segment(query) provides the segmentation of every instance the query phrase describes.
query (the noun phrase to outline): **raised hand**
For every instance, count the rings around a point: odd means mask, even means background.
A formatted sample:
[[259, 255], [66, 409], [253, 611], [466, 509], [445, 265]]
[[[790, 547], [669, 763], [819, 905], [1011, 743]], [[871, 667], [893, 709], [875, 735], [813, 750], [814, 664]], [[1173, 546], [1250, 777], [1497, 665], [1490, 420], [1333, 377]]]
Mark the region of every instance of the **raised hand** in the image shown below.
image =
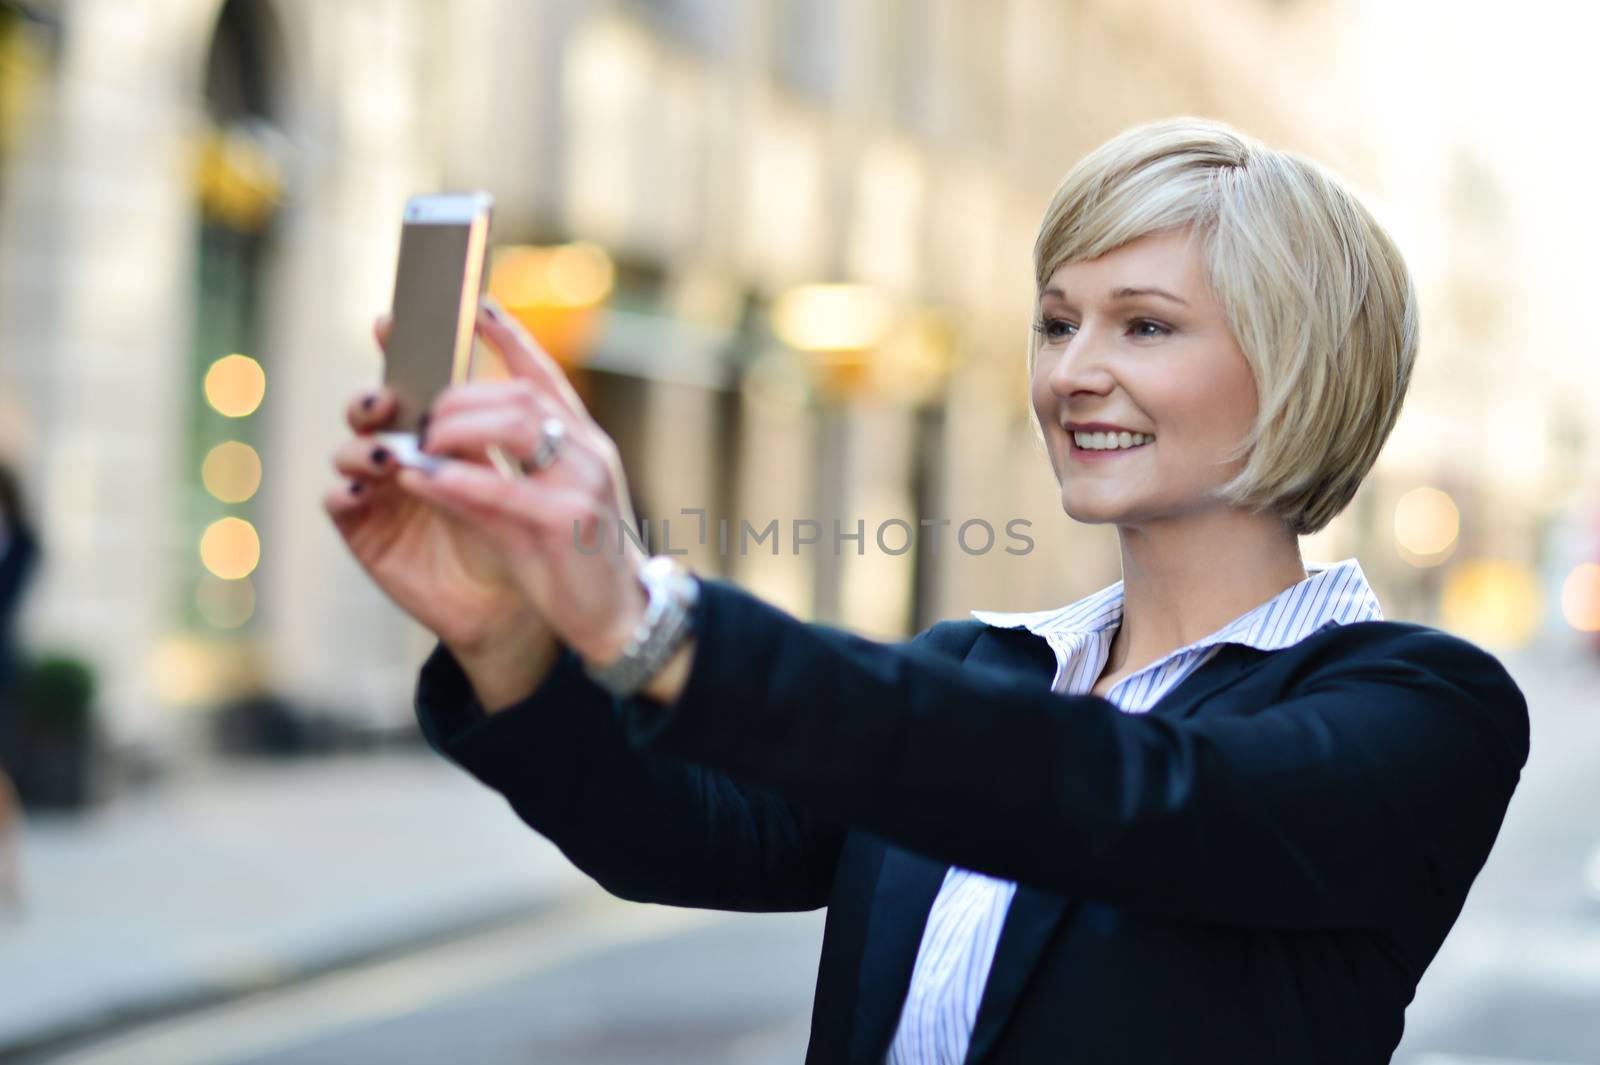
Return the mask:
[[[645, 595], [637, 575], [644, 558], [636, 543], [619, 535], [620, 525], [633, 523], [633, 512], [615, 445], [593, 420], [555, 362], [518, 325], [490, 304], [478, 317], [477, 331], [503, 355], [514, 379], [465, 383], [448, 389], [433, 405], [424, 450], [453, 460], [434, 473], [406, 469], [396, 478], [399, 487], [465, 521], [499, 548], [511, 574], [559, 638], [591, 662], [604, 663], [619, 652], [644, 611]], [[557, 419], [565, 430], [557, 458], [550, 466], [508, 479], [483, 461], [492, 446], [524, 464], [536, 451], [544, 422]]]
[[[439, 637], [460, 660], [485, 705], [507, 702], [535, 686], [556, 653], [553, 635], [508, 569], [503, 554], [480, 528], [397, 487], [394, 477], [399, 468], [393, 455], [372, 435], [390, 424], [397, 410], [394, 393], [382, 387], [352, 397], [346, 415], [354, 435], [335, 448], [331, 463], [345, 480], [325, 493], [323, 506], [358, 562], [392, 601]], [[389, 321], [383, 317], [374, 328], [380, 347], [386, 342]]]

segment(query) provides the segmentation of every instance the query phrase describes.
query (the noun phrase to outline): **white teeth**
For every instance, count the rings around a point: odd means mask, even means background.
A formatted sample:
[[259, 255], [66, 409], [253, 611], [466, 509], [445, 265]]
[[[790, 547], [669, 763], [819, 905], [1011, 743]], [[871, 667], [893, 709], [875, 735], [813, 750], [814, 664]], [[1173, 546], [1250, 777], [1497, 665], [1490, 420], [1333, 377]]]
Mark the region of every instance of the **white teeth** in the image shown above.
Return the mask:
[[1093, 433], [1081, 432], [1074, 432], [1073, 437], [1079, 447], [1087, 449], [1117, 449], [1138, 446], [1152, 441], [1154, 437], [1148, 434], [1123, 432], [1117, 433], [1097, 432]]

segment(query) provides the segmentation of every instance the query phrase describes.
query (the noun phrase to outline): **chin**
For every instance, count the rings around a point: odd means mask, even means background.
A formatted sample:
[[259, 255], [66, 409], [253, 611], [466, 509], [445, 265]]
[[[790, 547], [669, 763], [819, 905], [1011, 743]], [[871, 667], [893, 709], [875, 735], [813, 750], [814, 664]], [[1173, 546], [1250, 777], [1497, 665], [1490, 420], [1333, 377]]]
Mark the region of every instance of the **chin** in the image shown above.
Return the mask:
[[1073, 497], [1067, 486], [1063, 484], [1061, 496], [1062, 508], [1065, 514], [1073, 520], [1085, 524], [1108, 524], [1117, 522], [1123, 514], [1123, 509], [1112, 503], [1096, 503]]

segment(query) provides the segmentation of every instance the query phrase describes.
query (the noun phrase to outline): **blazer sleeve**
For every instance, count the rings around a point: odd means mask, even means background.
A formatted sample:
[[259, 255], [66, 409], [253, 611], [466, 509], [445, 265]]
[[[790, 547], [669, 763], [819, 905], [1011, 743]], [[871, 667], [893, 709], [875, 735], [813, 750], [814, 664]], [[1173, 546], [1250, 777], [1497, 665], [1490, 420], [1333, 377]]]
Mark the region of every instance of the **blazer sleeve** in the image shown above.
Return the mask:
[[[457, 662], [441, 643], [422, 666], [416, 693], [416, 713], [424, 736], [433, 747], [505, 797], [523, 821], [556, 844], [573, 863], [614, 895], [634, 901], [737, 911], [814, 910], [828, 901], [844, 830], [837, 820], [818, 816], [763, 787], [741, 782], [728, 773], [634, 747], [627, 739], [619, 700], [588, 678], [577, 655], [564, 647], [540, 687], [519, 703], [487, 716]], [[939, 649], [943, 638], [928, 630], [910, 642]]]
[[1099, 696], [1058, 694], [1003, 670], [952, 662], [918, 647], [893, 647], [796, 618], [723, 581], [702, 580], [697, 643], [689, 678], [678, 700], [666, 706], [644, 697], [622, 700], [632, 741], [758, 782], [817, 814], [855, 825], [938, 860], [1074, 897], [1228, 925], [1391, 928], [1456, 912], [1489, 851], [1528, 753], [1527, 703], [1499, 661], [1468, 642], [1432, 629], [1381, 642], [1371, 656], [1344, 655], [1309, 677], [1291, 696], [1247, 715], [1210, 715], [1184, 720], [1126, 714]]

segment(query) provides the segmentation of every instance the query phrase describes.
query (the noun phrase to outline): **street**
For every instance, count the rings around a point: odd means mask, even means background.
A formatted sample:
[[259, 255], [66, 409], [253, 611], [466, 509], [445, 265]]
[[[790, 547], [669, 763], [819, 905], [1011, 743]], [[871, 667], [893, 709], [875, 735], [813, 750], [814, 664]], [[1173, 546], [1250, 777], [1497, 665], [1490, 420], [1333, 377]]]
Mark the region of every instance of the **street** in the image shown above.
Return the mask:
[[[562, 1065], [799, 1062], [804, 1054], [823, 915], [729, 915], [625, 903], [590, 885], [535, 913], [419, 950], [342, 969], [304, 982], [156, 1023], [47, 1059], [74, 1065], [123, 1063], [291, 1065], [372, 1062], [472, 1065], [548, 1062]], [[1507, 660], [1533, 706], [1533, 754], [1497, 846], [1457, 925], [1419, 989], [1396, 1060], [1401, 1065], [1593, 1065], [1600, 1062], [1600, 892], [1598, 859], [1600, 716], [1593, 694], [1600, 664], [1552, 649]]]
[[800, 1061], [804, 1053], [823, 914], [729, 915], [626, 903], [595, 889], [551, 910], [403, 957], [367, 964], [167, 1022], [50, 1060], [79, 1065], [144, 1062], [180, 1065], [232, 1062], [284, 1065], [363, 1063], [482, 1065], [508, 1062], [617, 1063], [776, 1063]]

